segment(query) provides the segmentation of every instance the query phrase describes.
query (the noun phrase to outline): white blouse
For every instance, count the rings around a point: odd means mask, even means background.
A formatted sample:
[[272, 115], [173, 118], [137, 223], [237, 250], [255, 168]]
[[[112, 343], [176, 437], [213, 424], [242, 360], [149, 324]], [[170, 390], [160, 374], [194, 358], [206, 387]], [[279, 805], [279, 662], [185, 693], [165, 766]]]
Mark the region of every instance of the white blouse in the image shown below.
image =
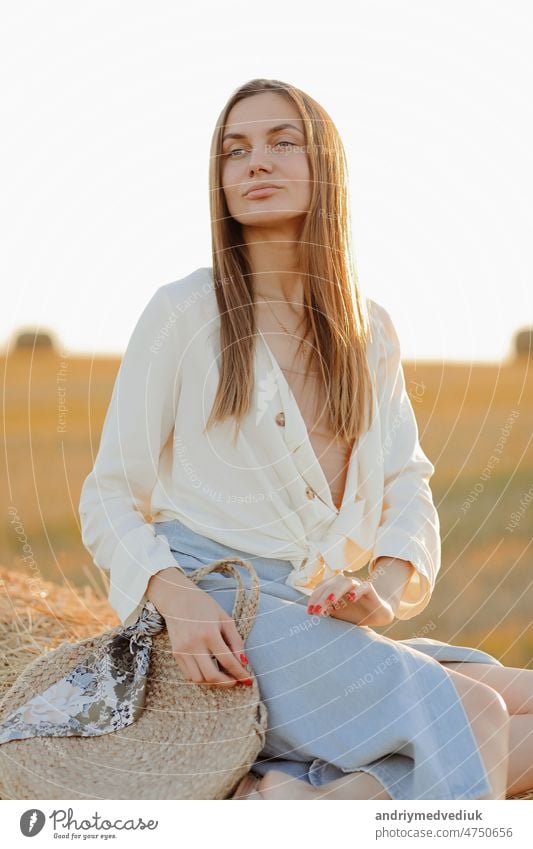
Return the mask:
[[261, 317], [257, 316], [258, 325], [277, 361], [287, 381], [304, 421], [313, 450], [324, 472], [335, 507], [340, 508], [344, 493], [347, 471], [354, 440], [344, 438], [332, 430], [327, 415], [327, 398], [325, 388], [318, 370], [314, 365], [311, 367], [308, 359], [311, 347], [308, 343], [304, 343], [304, 359], [297, 356], [297, 347], [301, 337], [297, 332], [291, 333], [276, 328], [271, 334], [267, 329], [261, 327]]
[[177, 519], [192, 530], [226, 545], [254, 555], [287, 560], [293, 567], [285, 582], [309, 596], [318, 582], [344, 569], [374, 571], [376, 558], [386, 555], [407, 560], [415, 567], [395, 615], [408, 620], [423, 610], [429, 602], [440, 566], [441, 551], [439, 519], [428, 483], [435, 469], [420, 446], [416, 418], [406, 389], [397, 334], [386, 308], [367, 297], [372, 333], [367, 356], [374, 387], [373, 425], [363, 433], [351, 452], [340, 510], [334, 503], [328, 481], [314, 451], [300, 408], [263, 334], [259, 330], [254, 359], [255, 383], [251, 406], [234, 443], [231, 419], [203, 433], [218, 386], [220, 320], [211, 267], [205, 267], [157, 289], [138, 319], [117, 374], [94, 466], [82, 485], [79, 507], [82, 540], [97, 566], [110, 573], [109, 601], [125, 626], [135, 621], [147, 599], [145, 593], [151, 575], [177, 564], [165, 535], [156, 535], [152, 523]]
[[325, 474], [335, 507], [340, 508], [343, 498], [347, 471], [354, 440], [348, 441], [332, 431], [327, 416], [327, 401], [324, 387], [318, 374], [304, 375], [298, 371], [280, 366], [304, 420], [313, 450]]

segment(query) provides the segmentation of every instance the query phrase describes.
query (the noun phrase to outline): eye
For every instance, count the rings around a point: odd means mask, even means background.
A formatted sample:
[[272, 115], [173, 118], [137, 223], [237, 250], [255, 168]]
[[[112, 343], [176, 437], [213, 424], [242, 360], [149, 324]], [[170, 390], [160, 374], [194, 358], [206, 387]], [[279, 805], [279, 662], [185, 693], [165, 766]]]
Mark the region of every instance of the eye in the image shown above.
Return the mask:
[[288, 139], [282, 139], [282, 140], [278, 142], [277, 141], [273, 148], [279, 148], [280, 150], [287, 151], [292, 147], [296, 147], [296, 143], [286, 140]]
[[[237, 154], [246, 153], [245, 149], [241, 148], [234, 148], [225, 154], [227, 158], [238, 158], [233, 154]], [[287, 146], [291, 147], [297, 145], [293, 142], [288, 140], [280, 140], [273, 146], [276, 147]], [[287, 150], [287, 147], [283, 147], [282, 149]]]

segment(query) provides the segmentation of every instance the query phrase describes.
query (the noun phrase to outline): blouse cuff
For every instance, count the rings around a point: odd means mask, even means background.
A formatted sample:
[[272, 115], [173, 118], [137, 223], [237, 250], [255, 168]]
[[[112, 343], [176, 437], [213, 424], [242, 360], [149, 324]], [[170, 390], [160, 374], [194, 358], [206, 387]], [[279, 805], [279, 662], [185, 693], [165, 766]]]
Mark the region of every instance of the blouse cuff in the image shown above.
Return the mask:
[[388, 528], [377, 541], [368, 565], [368, 573], [370, 577], [379, 566], [377, 562], [379, 557], [386, 556], [405, 560], [413, 564], [414, 570], [404, 588], [395, 616], [400, 620], [406, 620], [415, 616], [427, 606], [431, 597], [434, 585], [431, 576], [435, 571], [432, 567], [429, 553], [423, 543], [398, 529]]
[[152, 524], [146, 523], [130, 531], [121, 538], [115, 550], [110, 567], [110, 586], [108, 599], [110, 604], [116, 611], [125, 627], [136, 621], [147, 599], [146, 591], [150, 578], [162, 569], [175, 567], [185, 574], [175, 559], [167, 539], [162, 535], [156, 535]]

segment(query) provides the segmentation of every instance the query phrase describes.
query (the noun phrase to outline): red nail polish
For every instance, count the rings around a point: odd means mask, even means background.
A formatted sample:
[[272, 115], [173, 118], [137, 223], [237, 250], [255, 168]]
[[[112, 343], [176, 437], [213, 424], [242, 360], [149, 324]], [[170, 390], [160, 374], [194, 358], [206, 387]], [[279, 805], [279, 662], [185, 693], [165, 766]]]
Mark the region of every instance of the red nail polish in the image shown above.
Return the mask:
[[331, 601], [335, 599], [335, 595], [334, 593], [330, 593], [327, 598], [328, 601]]
[[241, 653], [240, 656], [241, 663], [245, 665], [248, 664], [248, 660], [245, 654]]
[[309, 605], [308, 608], [308, 613], [311, 614], [313, 613], [314, 607], [313, 605]]
[[315, 608], [315, 613], [319, 614], [322, 609], [322, 606], [320, 605], [316, 605]]
[[247, 686], [251, 686], [253, 685], [253, 681], [251, 678], [247, 678], [242, 680], [242, 683]]

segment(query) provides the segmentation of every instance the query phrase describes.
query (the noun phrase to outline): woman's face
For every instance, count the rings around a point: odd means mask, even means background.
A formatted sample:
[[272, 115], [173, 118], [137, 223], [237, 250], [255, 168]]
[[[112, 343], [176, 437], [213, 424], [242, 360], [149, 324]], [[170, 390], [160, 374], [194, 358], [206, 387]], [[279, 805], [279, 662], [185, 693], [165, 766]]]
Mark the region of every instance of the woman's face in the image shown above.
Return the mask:
[[[303, 124], [295, 106], [276, 92], [262, 92], [237, 102], [230, 111], [224, 132], [221, 161], [221, 177], [229, 212], [242, 226], [277, 227], [290, 221], [294, 223], [303, 220], [309, 209], [311, 194], [310, 171]], [[271, 183], [278, 187], [261, 194], [247, 195], [248, 190], [261, 183]]]

